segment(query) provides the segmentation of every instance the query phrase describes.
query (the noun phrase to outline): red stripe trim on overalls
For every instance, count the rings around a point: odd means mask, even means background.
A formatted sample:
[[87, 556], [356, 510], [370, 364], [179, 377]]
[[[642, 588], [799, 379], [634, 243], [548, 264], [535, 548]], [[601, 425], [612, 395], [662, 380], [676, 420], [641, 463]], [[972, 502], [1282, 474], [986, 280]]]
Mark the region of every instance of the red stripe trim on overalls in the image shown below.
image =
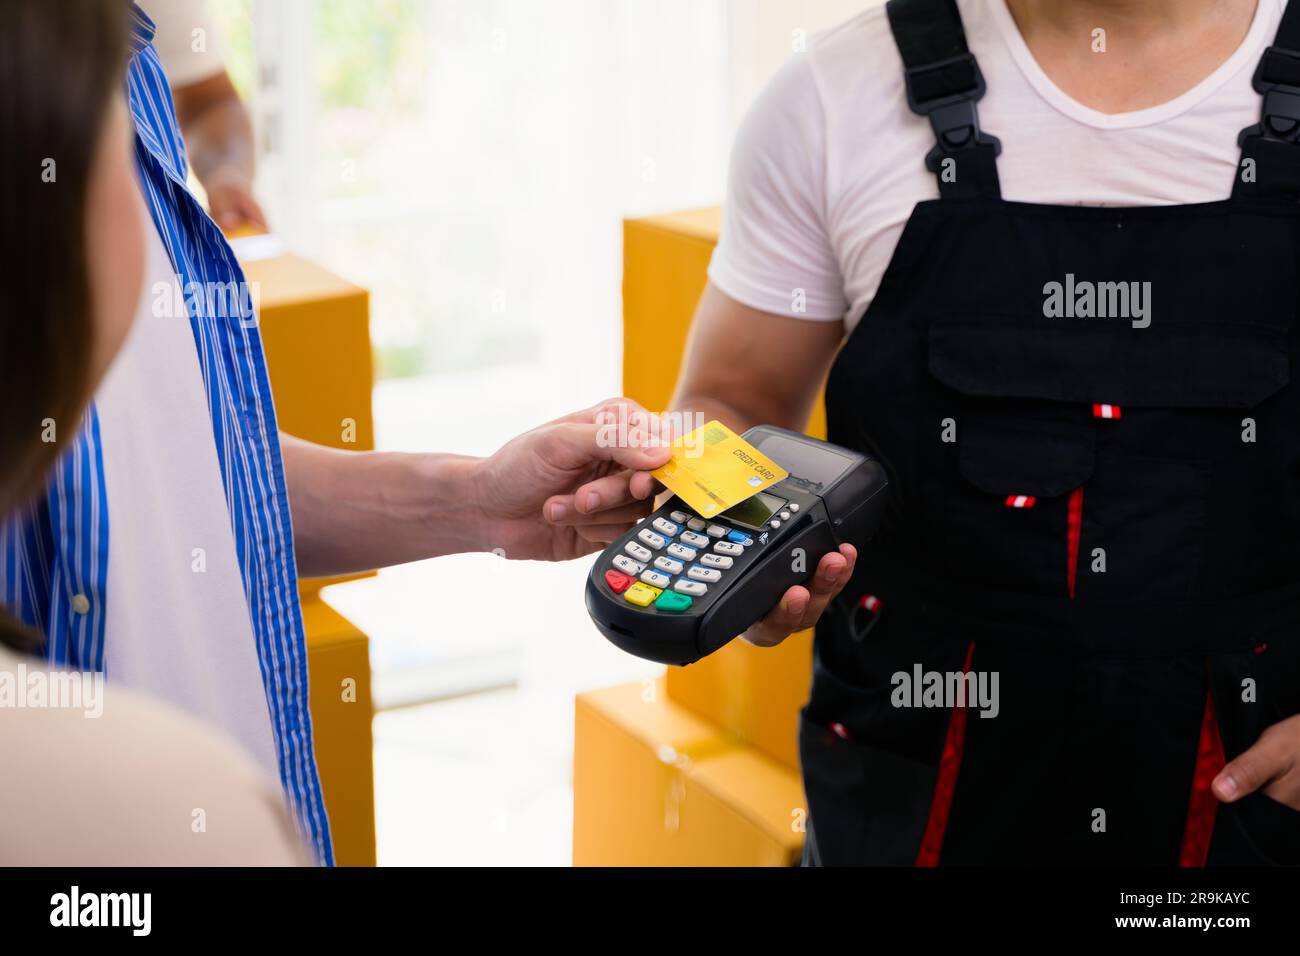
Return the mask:
[[[945, 740], [929, 816], [915, 863], [919, 867], [933, 867], [939, 864], [943, 841], [950, 814], [964, 749], [967, 714], [967, 702], [963, 701], [962, 705], [953, 708]], [[963, 676], [970, 671], [974, 646], [973, 641], [968, 648], [963, 670]]]
[[1068, 594], [1072, 600], [1075, 596], [1075, 592], [1081, 533], [1084, 488], [1080, 486], [1071, 493], [1068, 504], [1067, 519], [1067, 541], [1068, 557], [1067, 578]]
[[1207, 858], [1219, 801], [1211, 791], [1211, 783], [1225, 765], [1225, 756], [1216, 718], [1212, 690], [1207, 689], [1206, 698], [1183, 840], [1180, 851], [1179, 865], [1183, 867], [1204, 867]]

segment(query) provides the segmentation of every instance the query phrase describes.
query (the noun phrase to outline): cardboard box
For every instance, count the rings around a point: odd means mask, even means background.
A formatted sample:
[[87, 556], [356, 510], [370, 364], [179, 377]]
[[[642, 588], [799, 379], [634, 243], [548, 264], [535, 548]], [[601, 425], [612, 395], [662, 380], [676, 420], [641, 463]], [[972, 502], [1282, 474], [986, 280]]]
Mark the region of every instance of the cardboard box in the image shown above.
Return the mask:
[[368, 638], [318, 596], [303, 602], [310, 681], [310, 704], [317, 761], [333, 842], [337, 866], [374, 866], [376, 861], [371, 687]]
[[720, 727], [788, 768], [798, 770], [798, 715], [807, 700], [811, 682], [811, 656], [812, 630], [792, 635], [776, 648], [762, 648], [737, 640], [699, 662], [686, 667], [669, 667], [665, 678], [668, 698]]
[[744, 746], [667, 698], [661, 681], [646, 684], [632, 683], [579, 695], [576, 702], [574, 781], [574, 865], [583, 866], [782, 866], [796, 863], [803, 844], [804, 806], [798, 773]]
[[[692, 319], [707, 282], [707, 270], [721, 227], [721, 208], [710, 208], [624, 221], [623, 334], [623, 393], [654, 411], [667, 410], [676, 383]], [[819, 398], [807, 427], [808, 434], [825, 437], [824, 405]]]
[[253, 289], [279, 423], [285, 432], [319, 444], [350, 450], [370, 450], [375, 446], [371, 397], [374, 381], [369, 326], [369, 292], [302, 258], [288, 253], [241, 263]]

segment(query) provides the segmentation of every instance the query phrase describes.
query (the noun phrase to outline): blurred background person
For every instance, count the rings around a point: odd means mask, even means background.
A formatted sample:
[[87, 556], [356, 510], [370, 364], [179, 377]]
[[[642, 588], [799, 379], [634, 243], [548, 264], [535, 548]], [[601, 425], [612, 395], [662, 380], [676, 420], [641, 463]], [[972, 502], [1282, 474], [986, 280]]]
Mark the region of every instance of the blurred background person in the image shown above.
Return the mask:
[[223, 41], [205, 0], [150, 0], [142, 5], [155, 24], [154, 46], [168, 80], [190, 167], [206, 194], [209, 214], [228, 235], [242, 230], [267, 231], [267, 217], [254, 195], [256, 149], [251, 116], [233, 84], [225, 62]]

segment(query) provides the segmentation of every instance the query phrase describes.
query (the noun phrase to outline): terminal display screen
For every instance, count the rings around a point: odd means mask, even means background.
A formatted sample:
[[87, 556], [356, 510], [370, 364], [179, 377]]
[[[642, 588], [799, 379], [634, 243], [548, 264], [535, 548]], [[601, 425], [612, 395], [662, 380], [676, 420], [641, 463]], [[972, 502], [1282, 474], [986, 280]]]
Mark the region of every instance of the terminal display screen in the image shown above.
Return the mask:
[[755, 530], [764, 527], [771, 518], [775, 514], [786, 504], [786, 500], [764, 492], [759, 492], [722, 513], [720, 517]]

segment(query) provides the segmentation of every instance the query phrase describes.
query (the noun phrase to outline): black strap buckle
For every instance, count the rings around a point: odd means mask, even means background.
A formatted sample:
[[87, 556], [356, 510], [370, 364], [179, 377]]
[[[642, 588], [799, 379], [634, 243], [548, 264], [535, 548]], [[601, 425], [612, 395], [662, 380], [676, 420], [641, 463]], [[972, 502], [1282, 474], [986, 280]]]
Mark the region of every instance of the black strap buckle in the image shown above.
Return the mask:
[[1265, 75], [1270, 58], [1282, 58], [1300, 61], [1300, 53], [1272, 46], [1267, 49], [1257, 65], [1252, 84], [1254, 89], [1263, 95], [1261, 122], [1242, 130], [1238, 139], [1238, 145], [1242, 146], [1248, 138], [1258, 137], [1292, 144], [1300, 143], [1300, 87], [1266, 80]]
[[[986, 84], [974, 54], [967, 52], [950, 58], [905, 70], [906, 92], [909, 107], [914, 113], [929, 117], [938, 144], [927, 154], [926, 165], [931, 172], [938, 172], [943, 158], [977, 147], [992, 147], [994, 157], [1001, 154], [1001, 140], [980, 130], [976, 104], [986, 91]], [[973, 81], [972, 86], [952, 94], [921, 100], [915, 95], [919, 79], [923, 75], [951, 69], [964, 66]]]

